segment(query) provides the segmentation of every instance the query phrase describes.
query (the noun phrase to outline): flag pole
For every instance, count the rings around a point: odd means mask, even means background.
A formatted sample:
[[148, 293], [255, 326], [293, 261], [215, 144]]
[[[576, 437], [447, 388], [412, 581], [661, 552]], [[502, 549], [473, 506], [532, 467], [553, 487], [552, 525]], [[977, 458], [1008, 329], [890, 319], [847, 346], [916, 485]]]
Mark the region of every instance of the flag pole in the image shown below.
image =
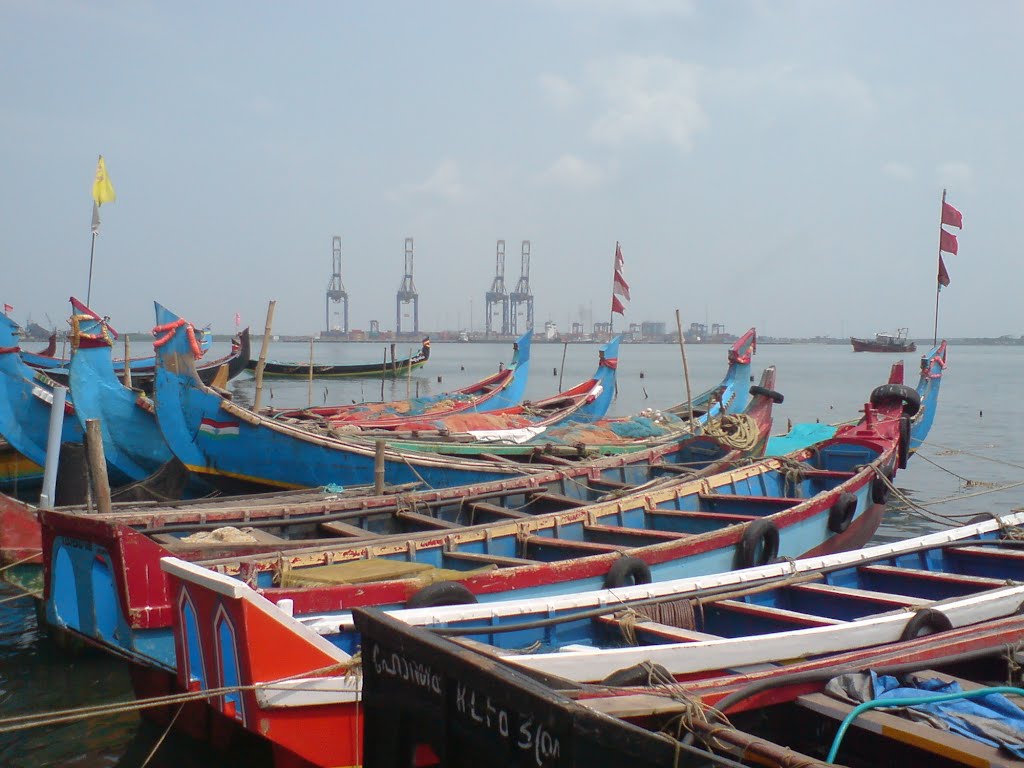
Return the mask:
[[[937, 277], [936, 286], [936, 294], [934, 318], [933, 339], [933, 348], [937, 343], [937, 330], [939, 307], [939, 298], [942, 286]], [[942, 229], [942, 215], [945, 207], [946, 193], [945, 187], [942, 193], [940, 208], [940, 226], [937, 268], [937, 276], [938, 274], [938, 264], [941, 263]]]
[[616, 241], [616, 247], [615, 254], [613, 254], [613, 279], [612, 300], [609, 315], [609, 336], [611, 337], [614, 333], [613, 325], [614, 307], [614, 301], [616, 256], [619, 248], [619, 241]]
[[94, 251], [97, 233], [94, 229], [91, 238], [90, 256], [87, 289], [87, 296], [86, 305], [91, 307], [91, 285], [93, 270]]

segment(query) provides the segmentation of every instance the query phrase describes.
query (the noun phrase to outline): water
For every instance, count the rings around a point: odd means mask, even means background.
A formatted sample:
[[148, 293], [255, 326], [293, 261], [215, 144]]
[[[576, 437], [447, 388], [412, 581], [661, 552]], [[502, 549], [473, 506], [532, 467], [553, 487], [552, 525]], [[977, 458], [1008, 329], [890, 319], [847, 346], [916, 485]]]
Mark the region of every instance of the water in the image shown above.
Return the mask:
[[[1024, 482], [1024, 446], [1019, 438], [1024, 409], [1014, 395], [1024, 369], [1024, 349], [1017, 347], [951, 347], [936, 420], [928, 442], [897, 477], [897, 486], [913, 500], [956, 523], [981, 512], [1005, 513], [1019, 504], [1023, 488], [996, 489]], [[124, 664], [99, 652], [71, 654], [57, 647], [38, 622], [30, 600], [4, 601], [15, 593], [0, 581], [0, 717], [131, 699], [130, 681]], [[754, 358], [755, 378], [766, 365], [778, 366], [777, 388], [787, 398], [775, 411], [775, 432], [785, 431], [787, 420], [836, 422], [854, 418], [874, 387], [885, 381], [895, 356], [853, 353], [843, 345], [762, 345]], [[162, 735], [130, 712], [112, 717], [0, 735], [0, 766], [140, 766]], [[623, 415], [679, 403], [686, 395], [679, 348], [668, 345], [626, 345], [619, 350], [618, 393], [609, 415]], [[383, 383], [386, 399], [438, 393], [473, 383], [511, 359], [511, 344], [433, 344], [429, 363], [410, 377]], [[540, 398], [589, 377], [596, 365], [596, 345], [533, 344], [528, 398]], [[380, 399], [382, 383], [374, 380], [320, 381], [267, 381], [262, 403], [279, 407]], [[699, 393], [720, 381], [726, 366], [726, 346], [689, 346], [686, 352], [692, 392]], [[174, 768], [219, 764], [199, 747], [172, 736], [161, 744], [147, 765]], [[890, 510], [875, 540], [888, 541], [944, 527], [908, 511]], [[381, 357], [382, 344], [316, 344], [315, 362], [364, 362]], [[309, 360], [309, 343], [274, 343], [269, 356], [282, 360]], [[255, 382], [246, 375], [230, 385], [239, 402], [252, 402]], [[907, 384], [916, 385], [919, 357], [905, 356]], [[408, 350], [399, 345], [395, 354], [404, 357]]]

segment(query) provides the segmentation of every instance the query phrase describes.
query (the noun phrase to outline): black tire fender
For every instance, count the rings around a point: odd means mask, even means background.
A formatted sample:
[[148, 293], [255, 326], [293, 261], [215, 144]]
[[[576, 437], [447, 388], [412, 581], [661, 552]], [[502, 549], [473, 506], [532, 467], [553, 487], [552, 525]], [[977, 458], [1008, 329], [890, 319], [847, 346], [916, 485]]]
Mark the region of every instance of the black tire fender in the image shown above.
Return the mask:
[[875, 407], [895, 400], [903, 403], [903, 414], [912, 417], [920, 411], [921, 402], [920, 394], [914, 389], [908, 386], [900, 384], [885, 384], [875, 388], [870, 395], [870, 403]]
[[651, 583], [652, 577], [649, 565], [641, 559], [631, 556], [627, 556], [618, 559], [611, 567], [607, 573], [604, 580], [605, 588], [611, 589], [635, 585]]
[[779, 532], [776, 526], [770, 521], [760, 518], [747, 524], [737, 548], [737, 568], [743, 568], [767, 564], [778, 555], [779, 545]]
[[477, 597], [463, 584], [450, 581], [440, 581], [428, 585], [415, 592], [406, 603], [406, 608], [418, 608], [478, 603]]
[[929, 608], [916, 612], [908, 622], [900, 636], [900, 641], [905, 641], [950, 630], [952, 626], [950, 619], [941, 611]]
[[898, 465], [899, 469], [906, 469], [910, 453], [911, 444], [911, 421], [909, 416], [905, 415], [900, 417], [899, 424]]
[[854, 494], [847, 492], [843, 492], [838, 498], [829, 511], [828, 524], [828, 530], [835, 534], [842, 533], [848, 529], [854, 518], [857, 506], [857, 498]]
[[752, 385], [749, 390], [749, 394], [753, 396], [763, 396], [769, 398], [776, 404], [782, 404], [784, 401], [784, 395], [777, 391], [758, 385]]
[[876, 504], [885, 504], [889, 496], [890, 490], [886, 480], [881, 477], [877, 476], [873, 479], [871, 486], [871, 495], [872, 501]]

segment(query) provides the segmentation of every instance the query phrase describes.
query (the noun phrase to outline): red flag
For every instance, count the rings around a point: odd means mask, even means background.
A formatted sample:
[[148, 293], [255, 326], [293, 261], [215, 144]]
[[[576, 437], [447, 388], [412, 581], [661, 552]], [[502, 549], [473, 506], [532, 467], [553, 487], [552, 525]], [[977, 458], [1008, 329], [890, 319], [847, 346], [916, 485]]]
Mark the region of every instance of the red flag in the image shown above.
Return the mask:
[[938, 282], [941, 286], [945, 287], [950, 284], [950, 278], [945, 266], [944, 261], [940, 254], [938, 264]]
[[614, 274], [613, 283], [613, 294], [620, 296], [627, 300], [630, 300], [629, 285], [625, 280], [621, 271], [616, 270]]
[[624, 316], [625, 307], [621, 300], [614, 293], [612, 297], [611, 310], [614, 313], [618, 313]]
[[942, 204], [942, 210], [941, 223], [945, 225], [953, 226], [958, 228], [962, 228], [962, 214], [952, 206], [944, 202]]
[[10, 312], [13, 311], [14, 307], [10, 304], [4, 303], [4, 310], [5, 314]]
[[955, 255], [958, 251], [958, 244], [956, 236], [946, 231], [940, 227], [940, 251], [947, 252]]

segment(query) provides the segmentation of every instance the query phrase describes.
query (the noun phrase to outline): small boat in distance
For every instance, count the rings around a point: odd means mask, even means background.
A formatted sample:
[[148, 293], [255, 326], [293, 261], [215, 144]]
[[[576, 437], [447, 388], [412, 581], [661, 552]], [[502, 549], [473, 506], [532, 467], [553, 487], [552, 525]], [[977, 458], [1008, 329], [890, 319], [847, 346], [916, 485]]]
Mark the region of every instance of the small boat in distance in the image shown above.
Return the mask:
[[[265, 361], [263, 375], [267, 377], [307, 377], [311, 375], [316, 378], [367, 377], [396, 377], [409, 374], [411, 370], [418, 368], [425, 364], [429, 358], [430, 350], [430, 338], [425, 338], [419, 351], [403, 359], [395, 360], [395, 343], [390, 346], [391, 358], [389, 362], [386, 351], [382, 362], [350, 364], [318, 364]], [[248, 368], [254, 371], [258, 368], [258, 360], [249, 359]]]
[[908, 338], [908, 328], [899, 328], [895, 333], [879, 332], [874, 339], [868, 339], [852, 337], [850, 339], [854, 352], [886, 352], [899, 353], [916, 351], [916, 343]]

